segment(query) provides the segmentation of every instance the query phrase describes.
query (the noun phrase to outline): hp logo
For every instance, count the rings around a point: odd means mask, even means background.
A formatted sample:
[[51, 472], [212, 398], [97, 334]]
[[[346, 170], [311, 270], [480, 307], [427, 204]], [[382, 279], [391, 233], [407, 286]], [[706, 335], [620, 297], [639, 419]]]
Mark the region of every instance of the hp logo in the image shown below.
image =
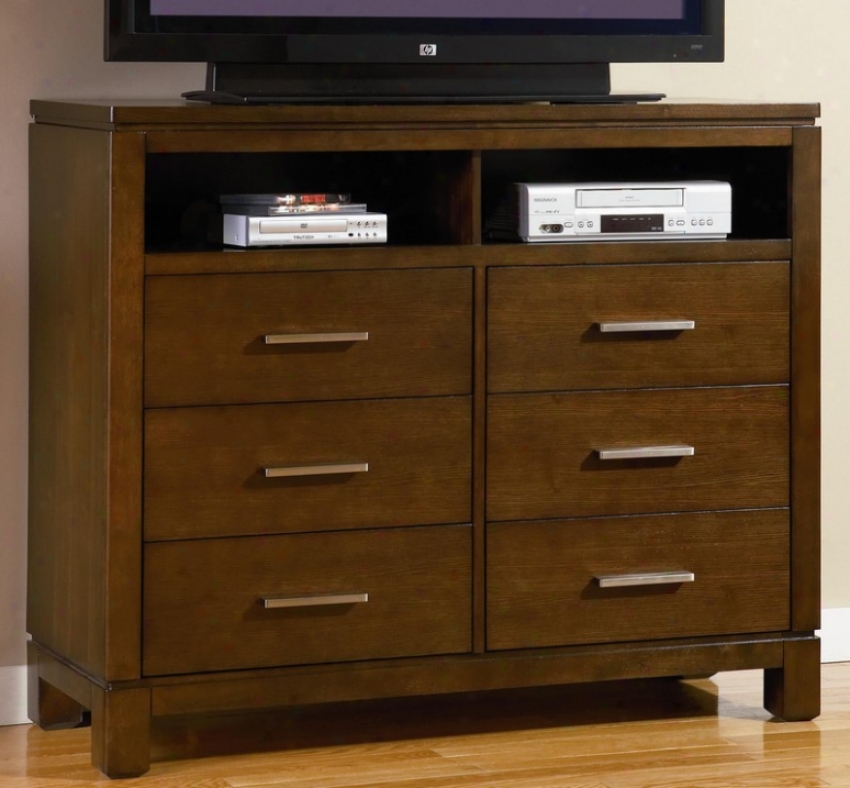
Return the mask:
[[419, 52], [420, 56], [427, 57], [435, 57], [437, 54], [437, 44], [421, 44], [419, 48]]

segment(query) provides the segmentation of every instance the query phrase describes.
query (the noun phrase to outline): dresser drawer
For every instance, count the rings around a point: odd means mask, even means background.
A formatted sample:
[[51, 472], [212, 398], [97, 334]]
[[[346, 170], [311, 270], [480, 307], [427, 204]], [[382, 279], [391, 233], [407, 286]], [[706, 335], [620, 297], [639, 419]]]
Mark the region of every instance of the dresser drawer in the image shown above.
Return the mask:
[[143, 669], [146, 676], [463, 652], [471, 650], [471, 528], [467, 526], [436, 527], [151, 544], [145, 547]]
[[[488, 385], [491, 392], [632, 388], [638, 387], [778, 383], [789, 381], [789, 264], [777, 263], [542, 267], [495, 269], [489, 275], [488, 350]], [[694, 327], [674, 330], [683, 323]]]
[[[487, 554], [487, 646], [494, 650], [787, 630], [789, 626], [789, 515], [787, 510], [755, 511], [568, 521], [563, 522], [492, 524], [488, 527]], [[682, 582], [681, 573], [693, 574], [693, 582]]]
[[440, 270], [312, 272], [147, 278], [145, 292], [145, 403], [147, 407], [404, 396], [468, 394], [471, 389], [472, 276], [469, 269]]
[[144, 471], [145, 538], [152, 541], [187, 538], [469, 522], [471, 518], [471, 399], [467, 397], [164, 409], [145, 413], [145, 464]]
[[[706, 389], [680, 389], [560, 394], [497, 395], [489, 397], [487, 466], [488, 520], [510, 520], [781, 506], [789, 504], [789, 396], [785, 386]], [[612, 450], [656, 454], [685, 454], [691, 446], [694, 456], [606, 459]]]

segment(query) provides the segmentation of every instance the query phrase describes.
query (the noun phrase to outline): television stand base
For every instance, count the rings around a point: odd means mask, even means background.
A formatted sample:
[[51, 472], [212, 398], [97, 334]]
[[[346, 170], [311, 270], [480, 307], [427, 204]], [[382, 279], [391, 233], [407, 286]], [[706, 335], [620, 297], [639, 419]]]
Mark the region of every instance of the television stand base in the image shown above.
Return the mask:
[[470, 65], [374, 64], [356, 66], [333, 64], [264, 64], [210, 63], [207, 68], [206, 89], [182, 93], [184, 99], [215, 104], [331, 104], [348, 105], [383, 104], [512, 104], [533, 102], [591, 104], [628, 104], [657, 101], [664, 98], [664, 94], [610, 94], [610, 68], [608, 64], [532, 65], [525, 64], [492, 66]]
[[221, 91], [198, 90], [182, 93], [185, 100], [221, 105], [355, 105], [374, 104], [391, 105], [455, 105], [546, 103], [553, 104], [631, 104], [662, 101], [667, 94], [626, 94], [559, 96], [474, 96], [383, 96], [361, 97], [327, 95], [323, 96], [250, 96]]

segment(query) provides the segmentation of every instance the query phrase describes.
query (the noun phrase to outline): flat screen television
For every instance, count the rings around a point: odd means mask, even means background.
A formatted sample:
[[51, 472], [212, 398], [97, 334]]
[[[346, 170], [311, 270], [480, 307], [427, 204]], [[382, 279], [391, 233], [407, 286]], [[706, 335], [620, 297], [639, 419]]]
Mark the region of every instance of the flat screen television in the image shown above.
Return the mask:
[[208, 63], [206, 90], [184, 95], [201, 100], [240, 102], [380, 102], [615, 101], [659, 98], [662, 94], [627, 96], [611, 94], [610, 62], [715, 62], [724, 60], [724, 0], [106, 0], [105, 53], [106, 60], [149, 61], [195, 61]]

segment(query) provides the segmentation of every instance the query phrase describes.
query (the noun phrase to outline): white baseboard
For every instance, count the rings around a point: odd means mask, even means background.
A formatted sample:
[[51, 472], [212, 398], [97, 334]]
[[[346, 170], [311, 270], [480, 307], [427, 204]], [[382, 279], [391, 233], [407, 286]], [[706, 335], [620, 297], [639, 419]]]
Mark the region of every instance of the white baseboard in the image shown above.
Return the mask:
[[[0, 725], [12, 725], [28, 723], [27, 710], [27, 666], [0, 667]], [[839, 662], [850, 662], [850, 607], [838, 609], [823, 609], [822, 614], [822, 628], [819, 632], [822, 642], [822, 663]]]
[[9, 725], [24, 724], [29, 722], [27, 715], [27, 666], [12, 666], [10, 667], [0, 667], [0, 725]]
[[822, 663], [843, 662], [850, 662], [850, 608], [822, 609], [822, 628], [819, 632], [821, 639], [821, 659]]

